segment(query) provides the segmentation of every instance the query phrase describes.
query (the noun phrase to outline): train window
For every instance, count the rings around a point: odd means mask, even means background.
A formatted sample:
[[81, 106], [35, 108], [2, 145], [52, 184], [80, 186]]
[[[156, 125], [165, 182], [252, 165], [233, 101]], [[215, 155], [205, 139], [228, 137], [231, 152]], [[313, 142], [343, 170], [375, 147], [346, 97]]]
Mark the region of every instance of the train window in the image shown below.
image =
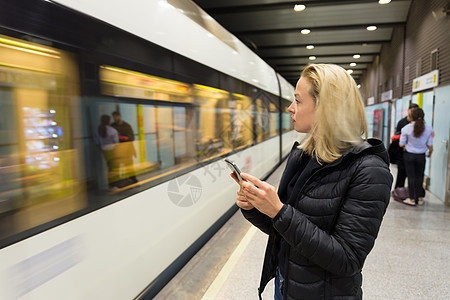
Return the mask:
[[183, 103], [191, 103], [192, 101], [190, 94], [190, 86], [187, 84], [141, 73], [110, 66], [101, 66], [100, 69], [101, 91], [103, 95], [108, 95], [118, 97], [123, 97], [154, 100], [167, 101]]
[[270, 126], [270, 130], [269, 134], [271, 138], [272, 137], [276, 136], [279, 130], [279, 113], [275, 104], [271, 103], [269, 104], [270, 114], [270, 123], [269, 121]]
[[209, 87], [195, 84], [193, 90], [193, 94], [195, 98], [195, 102], [197, 107], [196, 117], [197, 121], [196, 153], [199, 161], [222, 155], [231, 151], [233, 147], [232, 126], [232, 114], [237, 104], [230, 99], [229, 93], [225, 91]]
[[268, 101], [264, 101], [263, 99], [259, 98], [258, 97], [255, 101], [255, 113], [254, 111], [255, 117], [255, 130], [256, 140], [258, 143], [267, 140], [269, 136], [269, 118]]
[[83, 144], [78, 142], [82, 135], [81, 119], [71, 117], [71, 111], [78, 111], [79, 91], [79, 74], [75, 56], [59, 49], [1, 35], [0, 44], [0, 183], [0, 240], [80, 210], [87, 206], [86, 187], [83, 167], [84, 153]]
[[231, 121], [232, 131], [232, 143], [234, 150], [239, 149], [252, 144], [253, 142], [253, 127], [252, 106], [252, 102], [250, 98], [246, 96], [238, 94], [232, 94], [232, 99], [230, 103], [230, 107], [232, 119]]
[[[117, 97], [113, 99], [97, 99], [91, 102], [91, 111], [93, 122], [100, 122], [99, 131], [102, 118], [109, 120], [106, 125], [111, 126], [115, 130], [110, 130], [112, 135], [118, 136], [118, 139], [112, 136], [113, 142], [108, 145], [109, 149], [101, 149], [95, 154], [102, 161], [97, 180], [99, 190], [109, 189], [111, 195], [151, 181], [178, 170], [183, 167], [187, 167], [197, 162], [194, 149], [195, 117], [191, 94], [191, 87], [183, 83], [110, 66], [101, 66], [100, 71], [101, 89], [103, 94]], [[149, 104], [126, 101], [123, 98], [132, 98], [150, 100]], [[169, 100], [173, 105], [166, 104]]]

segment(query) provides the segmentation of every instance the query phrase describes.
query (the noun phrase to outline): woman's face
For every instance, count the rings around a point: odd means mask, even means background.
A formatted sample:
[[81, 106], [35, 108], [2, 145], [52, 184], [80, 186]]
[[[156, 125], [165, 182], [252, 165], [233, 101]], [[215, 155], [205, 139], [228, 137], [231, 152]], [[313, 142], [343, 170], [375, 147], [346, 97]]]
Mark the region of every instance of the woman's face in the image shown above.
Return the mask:
[[310, 95], [311, 83], [307, 80], [301, 77], [297, 83], [295, 91], [295, 100], [291, 104], [288, 109], [291, 114], [292, 121], [294, 125], [294, 129], [298, 132], [305, 133], [310, 133], [315, 117], [315, 104], [312, 96]]

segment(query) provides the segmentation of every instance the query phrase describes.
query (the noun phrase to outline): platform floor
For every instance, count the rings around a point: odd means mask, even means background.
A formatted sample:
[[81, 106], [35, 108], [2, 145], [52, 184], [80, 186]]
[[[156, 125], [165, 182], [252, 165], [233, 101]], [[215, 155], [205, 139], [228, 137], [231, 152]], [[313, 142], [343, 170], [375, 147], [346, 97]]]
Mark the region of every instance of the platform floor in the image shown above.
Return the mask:
[[[374, 248], [367, 258], [363, 271], [363, 299], [450, 299], [450, 208], [446, 207], [443, 202], [427, 191], [425, 206], [411, 207], [393, 200], [392, 197]], [[257, 293], [267, 237], [243, 218], [239, 210], [166, 286], [154, 299], [160, 300], [164, 299], [237, 300], [258, 299]], [[283, 163], [266, 181], [277, 186], [285, 166]], [[273, 279], [267, 286], [262, 299], [273, 299]], [[396, 165], [391, 165], [391, 172], [396, 176]]]

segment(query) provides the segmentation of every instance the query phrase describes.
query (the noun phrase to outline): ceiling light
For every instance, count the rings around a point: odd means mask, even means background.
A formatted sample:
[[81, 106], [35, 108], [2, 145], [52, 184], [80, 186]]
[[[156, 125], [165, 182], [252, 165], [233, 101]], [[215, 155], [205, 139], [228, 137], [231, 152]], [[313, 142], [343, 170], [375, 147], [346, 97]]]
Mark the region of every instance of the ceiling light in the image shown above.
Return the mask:
[[313, 49], [314, 49], [314, 45], [307, 45], [306, 48], [310, 50]]
[[359, 54], [355, 54], [354, 56], [353, 54], [353, 58], [358, 59], [361, 57]]
[[315, 60], [316, 58], [316, 56], [311, 56], [310, 55], [309, 60]]
[[379, 0], [379, 4], [387, 4], [391, 2], [391, 0]]
[[354, 67], [358, 64], [355, 63], [350, 63], [350, 66]]
[[361, 84], [358, 84], [357, 87], [358, 89], [361, 88]]
[[305, 35], [310, 33], [310, 30], [308, 29], [304, 29], [300, 31], [302, 32], [301, 33]]
[[294, 7], [294, 11], [302, 11], [306, 9], [306, 7], [307, 6], [303, 5], [296, 4]]
[[348, 74], [352, 74], [353, 72], [353, 70], [349, 69], [347, 70], [346, 70]]
[[375, 26], [368, 26], [367, 29], [369, 31], [374, 31], [378, 28]]

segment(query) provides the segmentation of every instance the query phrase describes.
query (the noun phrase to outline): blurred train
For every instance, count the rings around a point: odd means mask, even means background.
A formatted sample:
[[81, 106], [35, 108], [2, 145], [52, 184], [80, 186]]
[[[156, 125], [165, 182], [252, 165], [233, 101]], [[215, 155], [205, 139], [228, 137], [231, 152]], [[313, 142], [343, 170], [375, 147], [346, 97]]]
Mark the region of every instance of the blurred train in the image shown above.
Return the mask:
[[20, 0], [14, 1], [0, 0], [0, 299], [132, 299], [153, 296], [237, 209], [234, 203], [236, 188], [222, 159], [231, 158], [246, 171], [264, 179], [288, 153], [296, 137], [287, 108], [293, 99], [294, 88], [262, 60], [190, 1], [166, 0], [95, 1], [83, 0]]

